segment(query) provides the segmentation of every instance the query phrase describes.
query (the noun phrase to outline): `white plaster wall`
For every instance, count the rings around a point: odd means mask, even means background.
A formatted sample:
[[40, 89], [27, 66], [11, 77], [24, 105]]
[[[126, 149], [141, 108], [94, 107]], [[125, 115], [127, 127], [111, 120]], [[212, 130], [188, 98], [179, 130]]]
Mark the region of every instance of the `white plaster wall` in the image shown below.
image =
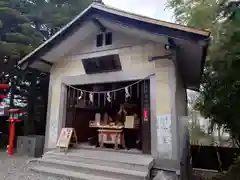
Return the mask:
[[[111, 31], [112, 33], [112, 39], [113, 43], [110, 45], [98, 47], [96, 47], [96, 34], [92, 34], [91, 36], [87, 38], [83, 41], [79, 42], [79, 45], [75, 47], [73, 50], [66, 55], [70, 56], [79, 55], [93, 53], [93, 52], [97, 52], [109, 50], [118, 49], [124, 48], [132, 46], [144, 44], [149, 42], [151, 41], [138, 37], [133, 37], [128, 35], [121, 32]], [[104, 41], [105, 43], [105, 38]]]
[[[61, 81], [64, 76], [72, 76], [81, 75], [85, 74], [81, 59], [88, 57], [99, 56], [109, 54], [118, 53], [120, 58], [121, 63], [123, 72], [131, 72], [134, 70], [142, 71], [143, 72], [151, 70], [156, 76], [156, 115], [162, 115], [169, 114], [173, 113], [173, 104], [174, 100], [172, 95], [175, 90], [175, 80], [175, 69], [174, 65], [171, 61], [166, 59], [162, 59], [157, 61], [150, 62], [148, 61], [149, 57], [162, 55], [165, 54], [164, 45], [139, 39], [131, 38], [123, 35], [124, 39], [115, 42], [117, 43], [108, 47], [97, 49], [94, 45], [94, 40], [88, 40], [85, 47], [80, 49], [75, 47], [68, 55], [61, 59], [59, 59], [57, 63], [55, 63], [51, 70], [50, 81], [51, 82], [50, 87], [52, 96], [49, 97], [49, 116], [48, 123], [46, 131], [47, 133], [45, 144], [45, 148], [55, 148], [61, 125], [62, 122], [59, 121], [61, 112], [60, 105], [60, 97]], [[115, 38], [120, 39], [121, 36], [113, 36], [113, 43]], [[172, 121], [174, 121], [174, 115]]]

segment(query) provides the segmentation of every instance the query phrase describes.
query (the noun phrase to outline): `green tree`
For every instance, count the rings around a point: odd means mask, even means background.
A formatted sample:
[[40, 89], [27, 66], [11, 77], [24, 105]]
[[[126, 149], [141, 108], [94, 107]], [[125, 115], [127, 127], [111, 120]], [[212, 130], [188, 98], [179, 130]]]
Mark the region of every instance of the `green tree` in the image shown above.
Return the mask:
[[212, 39], [210, 49], [214, 47], [219, 41], [220, 32], [222, 24], [222, 22], [221, 24], [222, 18], [219, 14], [220, 8], [224, 0], [168, 0], [167, 3], [167, 8], [173, 10], [173, 15], [177, 23], [191, 27], [196, 28], [207, 30], [211, 32], [211, 35]]
[[239, 122], [240, 115], [239, 111], [240, 105], [239, 106], [240, 98], [240, 76], [239, 72], [240, 66], [240, 27], [239, 29], [240, 21], [240, 11], [239, 6], [236, 10], [234, 6], [231, 12], [230, 16], [227, 12], [228, 19], [223, 23], [223, 27], [222, 31], [224, 32], [221, 37], [219, 45], [215, 47], [215, 52], [211, 54], [210, 59], [205, 70], [202, 80], [202, 87], [200, 91], [200, 95], [197, 107], [205, 117], [209, 117], [213, 122], [226, 127], [230, 132], [236, 141], [239, 146], [240, 144], [240, 120]]
[[240, 117], [239, 111], [240, 89], [240, 76], [238, 72], [240, 64], [240, 46], [239, 41], [240, 35], [239, 31], [240, 21], [239, 15], [240, 11], [239, 7], [240, 1], [235, 1], [225, 0], [221, 1], [217, 0], [196, 0], [192, 1], [188, 0], [169, 0], [168, 7], [173, 9], [176, 21], [185, 25], [192, 26], [198, 28], [203, 28], [212, 32], [212, 40], [205, 67], [200, 90], [200, 96], [196, 106], [203, 116], [212, 120], [213, 124], [216, 123], [224, 127], [229, 130], [233, 137], [239, 145], [240, 135], [240, 121], [238, 120]]
[[17, 74], [19, 71], [15, 65], [17, 61], [31, 51], [50, 37], [66, 24], [85, 8], [93, 1], [90, 0], [0, 0], [0, 70], [1, 82], [8, 82], [10, 77], [12, 77], [11, 74]]
[[91, 0], [47, 0], [49, 1], [41, 0], [0, 0], [0, 58], [6, 57], [10, 59], [15, 59], [19, 60], [23, 56], [30, 52], [45, 40], [52, 36], [55, 33], [63, 26], [66, 24], [91, 3]]
[[11, 1], [5, 0], [1, 0], [0, 3], [0, 60], [0, 67], [3, 73], [9, 74], [12, 70], [12, 68], [7, 68], [9, 72], [6, 72], [6, 64], [10, 66], [7, 67], [13, 67], [18, 59], [24, 55], [32, 50], [38, 44], [43, 41], [43, 36], [34, 29], [30, 21], [27, 17], [17, 10], [11, 7], [12, 6]]
[[[48, 75], [30, 68], [29, 68], [24, 73], [20, 68], [16, 66], [17, 61], [30, 52], [50, 37], [66, 24], [91, 3], [91, 0], [0, 0], [0, 78], [0, 83], [9, 83], [11, 80], [12, 91], [11, 96], [11, 100], [15, 97], [15, 105], [26, 104], [29, 112], [28, 117], [29, 121], [26, 124], [26, 134], [33, 133], [35, 132], [34, 124], [37, 120], [37, 114], [41, 114], [45, 116], [43, 111], [39, 109], [43, 107], [46, 108], [46, 102], [43, 102], [44, 97], [46, 99], [48, 95], [41, 93], [47, 91], [48, 81]], [[13, 100], [9, 103], [13, 105]], [[9, 102], [7, 99], [7, 105]]]

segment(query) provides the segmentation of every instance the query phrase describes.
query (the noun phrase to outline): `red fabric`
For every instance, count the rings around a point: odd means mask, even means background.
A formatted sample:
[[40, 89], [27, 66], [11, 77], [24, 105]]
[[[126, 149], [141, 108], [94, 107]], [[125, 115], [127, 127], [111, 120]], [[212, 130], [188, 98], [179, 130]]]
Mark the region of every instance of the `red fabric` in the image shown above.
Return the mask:
[[16, 122], [20, 122], [20, 120], [16, 119], [10, 119], [7, 121], [10, 121], [9, 139], [8, 150], [8, 156], [12, 156], [14, 147], [15, 130], [15, 128]]

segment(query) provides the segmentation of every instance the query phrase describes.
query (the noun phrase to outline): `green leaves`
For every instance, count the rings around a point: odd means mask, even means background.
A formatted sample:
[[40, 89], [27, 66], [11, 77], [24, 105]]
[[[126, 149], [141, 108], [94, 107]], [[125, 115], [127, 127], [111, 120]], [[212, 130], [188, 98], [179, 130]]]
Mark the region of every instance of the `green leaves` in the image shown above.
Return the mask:
[[[37, 97], [48, 91], [48, 75], [46, 74], [30, 68], [23, 72], [20, 68], [15, 65], [17, 61], [30, 52], [54, 34], [58, 30], [66, 24], [91, 3], [91, 0], [0, 0], [0, 76], [0, 83], [9, 83], [11, 77], [15, 77], [12, 84], [16, 84], [17, 88], [12, 88], [15, 98], [14, 103], [17, 99], [26, 105], [28, 105], [28, 117], [31, 122], [35, 121], [38, 115], [37, 114], [44, 114], [44, 110], [43, 107], [46, 106], [46, 102], [42, 103], [42, 99], [47, 99], [47, 94], [39, 100]], [[32, 90], [25, 82], [31, 82], [31, 84], [37, 83], [38, 90]], [[37, 109], [41, 111], [40, 112], [35, 109], [39, 106], [42, 107]], [[13, 104], [9, 100], [8, 104]], [[43, 122], [45, 125], [45, 116], [44, 118]], [[25, 130], [29, 130], [28, 126]], [[14, 105], [19, 106], [19, 103]]]
[[50, 37], [58, 30], [66, 24], [75, 16], [82, 10], [88, 6], [91, 2], [91, 0], [49, 0], [48, 1], [42, 0], [0, 0], [0, 60], [5, 56], [11, 59], [19, 59], [28, 53], [34, 48]]
[[79, 13], [85, 8], [93, 1], [90, 0], [22, 0], [0, 0], [0, 76], [0, 82], [8, 83], [10, 75], [18, 76], [19, 81], [27, 81], [20, 78], [25, 78], [29, 79], [31, 77], [22, 77], [22, 72], [15, 66], [17, 61], [33, 50], [42, 43], [49, 38], [58, 30], [66, 24], [75, 16]]
[[22, 23], [28, 21], [28, 19], [18, 11], [17, 10], [6, 7], [0, 7], [0, 17], [1, 21], [6, 23], [8, 21], [13, 21], [10, 23]]
[[5, 40], [8, 42], [12, 42], [12, 43], [16, 42], [20, 42], [18, 43], [29, 45], [27, 44], [32, 44], [32, 38], [27, 36], [28, 35], [26, 35], [19, 33], [6, 33], [5, 36]]
[[210, 24], [213, 24], [216, 18], [216, 11], [219, 7], [218, 1], [214, 0], [193, 0], [195, 1], [189, 0], [169, 0], [168, 3], [168, 8], [172, 9], [174, 12], [174, 16], [176, 20], [176, 22], [193, 27], [204, 29], [208, 29]]
[[195, 106], [197, 110], [199, 110], [203, 116], [212, 120], [212, 122], [226, 127], [238, 142], [240, 139], [240, 81], [240, 72], [239, 74], [240, 66], [240, 1], [220, 0], [169, 0], [169, 8], [173, 9], [175, 18], [179, 23], [198, 28], [210, 30], [212, 35], [212, 40], [207, 59], [207, 60], [201, 82], [200, 95]]
[[[214, 44], [215, 51], [211, 53], [209, 57], [210, 59], [208, 66], [206, 66], [202, 81], [203, 81], [199, 101], [197, 107], [201, 112], [204, 116], [209, 118], [216, 123], [222, 125], [226, 125], [226, 128], [230, 130], [232, 135], [238, 140], [240, 139], [240, 120], [239, 122], [240, 115], [239, 111], [240, 93], [240, 75], [239, 71], [240, 67], [240, 38], [240, 31], [239, 26], [240, 22], [238, 19], [238, 14], [233, 11], [229, 15], [225, 14], [228, 18], [222, 22], [222, 28], [223, 35], [221, 35], [219, 39], [219, 43]], [[212, 76], [213, 73], [216, 76]], [[240, 9], [237, 9], [238, 12]]]

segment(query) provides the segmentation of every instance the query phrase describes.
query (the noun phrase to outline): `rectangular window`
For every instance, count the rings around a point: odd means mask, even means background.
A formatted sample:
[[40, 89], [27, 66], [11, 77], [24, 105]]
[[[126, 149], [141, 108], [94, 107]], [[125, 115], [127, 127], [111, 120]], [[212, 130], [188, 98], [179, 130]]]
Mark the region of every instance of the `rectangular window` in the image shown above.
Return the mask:
[[116, 53], [115, 55], [111, 55], [99, 57], [94, 58], [84, 59], [82, 60], [85, 71], [88, 74], [92, 74], [105, 72], [120, 71], [122, 69], [121, 66], [120, 60], [118, 55]]
[[111, 45], [112, 43], [112, 33], [110, 32], [108, 33], [106, 33], [105, 36], [105, 45]]
[[99, 47], [103, 46], [103, 34], [99, 34], [97, 35], [96, 46]]

